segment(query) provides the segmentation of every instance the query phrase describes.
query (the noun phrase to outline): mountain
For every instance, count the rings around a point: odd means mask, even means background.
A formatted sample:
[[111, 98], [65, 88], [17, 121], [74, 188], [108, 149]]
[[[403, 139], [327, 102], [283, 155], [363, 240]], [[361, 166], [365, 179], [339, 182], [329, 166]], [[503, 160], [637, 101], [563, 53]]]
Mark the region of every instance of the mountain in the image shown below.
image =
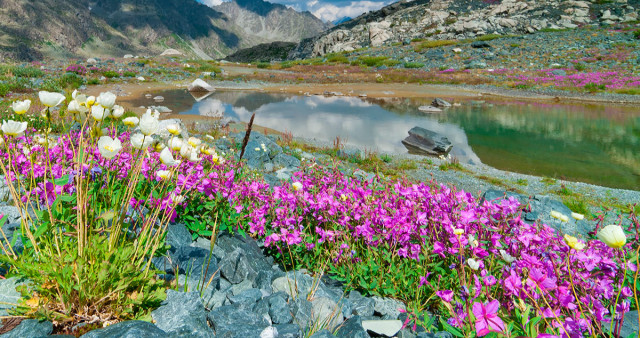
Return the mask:
[[298, 44], [294, 42], [273, 42], [271, 43], [260, 44], [253, 47], [239, 50], [232, 54], [226, 56], [224, 59], [233, 62], [244, 62], [248, 63], [255, 62], [262, 62], [281, 61], [286, 60], [289, 54]]
[[346, 16], [339, 18], [331, 22], [335, 25], [338, 25], [349, 21], [353, 18]]
[[245, 36], [247, 40], [254, 42], [253, 45], [260, 43], [280, 41], [285, 42], [298, 42], [303, 39], [312, 37], [332, 27], [334, 25], [325, 23], [307, 11], [303, 12], [298, 12], [292, 9], [279, 4], [275, 4], [261, 0], [234, 0], [229, 2], [225, 2], [212, 8], [226, 15], [227, 18], [237, 26], [242, 28], [241, 35]]
[[596, 0], [482, 0], [402, 0], [372, 12], [366, 13], [352, 20], [340, 24], [318, 36], [303, 40], [291, 54], [289, 58], [302, 58], [322, 56], [329, 53], [355, 50], [360, 48], [380, 46], [384, 44], [405, 43], [413, 39], [432, 40], [458, 40], [477, 37], [488, 34], [525, 34], [547, 29], [568, 29], [595, 24], [608, 25], [618, 22], [635, 22], [638, 18], [639, 0], [610, 1]]
[[236, 0], [213, 8], [190, 0], [0, 0], [0, 61], [7, 59], [22, 60], [36, 60], [46, 58], [85, 57], [121, 57], [126, 54], [143, 55], [157, 55], [169, 48], [177, 49], [187, 56], [197, 58], [219, 58], [238, 50], [262, 43], [281, 40], [297, 42], [301, 39], [321, 33], [328, 26], [308, 12], [299, 13], [285, 7], [260, 0]]

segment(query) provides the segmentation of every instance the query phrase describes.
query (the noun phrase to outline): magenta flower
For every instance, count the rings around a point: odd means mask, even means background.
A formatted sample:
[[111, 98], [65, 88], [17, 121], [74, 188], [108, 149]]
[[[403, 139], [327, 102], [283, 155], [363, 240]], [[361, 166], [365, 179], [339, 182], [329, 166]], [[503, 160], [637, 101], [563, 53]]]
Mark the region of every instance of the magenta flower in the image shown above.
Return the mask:
[[472, 311], [476, 319], [475, 325], [477, 334], [479, 336], [484, 336], [491, 332], [503, 332], [505, 328], [504, 322], [498, 317], [497, 313], [500, 307], [500, 301], [494, 300], [486, 304], [477, 302], [473, 304]]
[[443, 290], [441, 291], [437, 291], [436, 294], [439, 297], [444, 301], [447, 302], [451, 302], [451, 301], [453, 298], [453, 291], [449, 290]]

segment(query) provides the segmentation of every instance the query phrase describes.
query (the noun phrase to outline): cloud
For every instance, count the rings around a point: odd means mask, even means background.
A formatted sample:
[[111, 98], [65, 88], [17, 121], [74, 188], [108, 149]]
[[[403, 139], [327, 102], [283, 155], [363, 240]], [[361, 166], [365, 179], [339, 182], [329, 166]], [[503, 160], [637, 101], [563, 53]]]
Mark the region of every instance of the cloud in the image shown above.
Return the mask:
[[[296, 0], [266, 0], [270, 2], [282, 4], [298, 11], [308, 11], [312, 13], [317, 17], [325, 21], [333, 21], [345, 17], [350, 17], [354, 18], [362, 14], [372, 10], [376, 10], [395, 1], [396, 0], [367, 0], [363, 1], [343, 0], [308, 0], [304, 1]], [[197, 0], [204, 4], [211, 6], [215, 6], [230, 0]]]

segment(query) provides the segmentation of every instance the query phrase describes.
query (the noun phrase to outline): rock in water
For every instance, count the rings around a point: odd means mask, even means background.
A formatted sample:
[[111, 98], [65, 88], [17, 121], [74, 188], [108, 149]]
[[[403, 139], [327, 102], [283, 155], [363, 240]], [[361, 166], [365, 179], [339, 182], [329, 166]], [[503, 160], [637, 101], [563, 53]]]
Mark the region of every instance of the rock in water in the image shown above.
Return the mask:
[[440, 98], [435, 98], [431, 104], [431, 106], [436, 107], [440, 107], [444, 108], [451, 107], [451, 104], [448, 102]]
[[424, 155], [446, 155], [451, 151], [452, 145], [446, 136], [437, 133], [420, 127], [414, 127], [409, 132], [410, 136], [402, 140], [403, 145], [412, 153]]
[[191, 83], [188, 87], [189, 92], [212, 92], [216, 90], [210, 85], [208, 83], [201, 79], [197, 79]]
[[422, 112], [441, 112], [443, 111], [439, 108], [432, 106], [420, 106], [418, 109]]

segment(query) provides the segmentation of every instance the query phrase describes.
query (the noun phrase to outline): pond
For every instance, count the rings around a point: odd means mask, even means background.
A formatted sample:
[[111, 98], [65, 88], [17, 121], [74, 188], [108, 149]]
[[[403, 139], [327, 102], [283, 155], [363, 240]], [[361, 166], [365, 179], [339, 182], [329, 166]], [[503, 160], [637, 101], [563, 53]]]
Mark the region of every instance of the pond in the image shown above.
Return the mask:
[[[247, 122], [252, 112], [256, 112], [255, 124], [284, 132], [289, 131], [298, 137], [312, 138], [330, 142], [339, 137], [346, 142], [373, 151], [407, 153], [401, 141], [408, 136], [408, 131], [416, 125], [447, 136], [453, 145], [451, 154], [464, 163], [483, 163], [502, 170], [590, 183], [617, 188], [640, 190], [640, 109], [622, 105], [569, 103], [544, 103], [514, 100], [458, 101], [462, 105], [452, 107], [441, 113], [422, 113], [417, 107], [430, 103], [432, 99], [371, 99], [341, 96], [311, 96], [253, 91], [218, 91], [197, 102], [186, 90], [168, 90], [152, 94], [164, 96], [165, 101], [159, 104], [174, 110], [174, 113], [207, 116], [224, 116]], [[154, 106], [153, 100], [142, 97], [129, 101], [136, 106]]]

